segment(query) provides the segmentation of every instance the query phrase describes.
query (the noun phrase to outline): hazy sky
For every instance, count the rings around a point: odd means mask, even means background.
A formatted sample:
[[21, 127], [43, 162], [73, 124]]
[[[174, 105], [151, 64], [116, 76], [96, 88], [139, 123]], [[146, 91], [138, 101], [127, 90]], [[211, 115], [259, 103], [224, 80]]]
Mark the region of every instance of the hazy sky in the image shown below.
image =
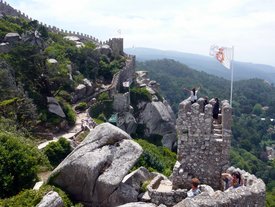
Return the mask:
[[10, 5], [24, 12], [35, 19], [64, 29], [92, 35], [101, 40], [106, 40], [112, 37], [116, 37], [120, 36], [117, 30], [121, 30], [121, 37], [124, 37], [124, 47], [144, 47], [161, 49], [166, 50], [173, 50], [198, 54], [208, 55], [210, 45], [215, 44], [222, 46], [234, 46], [235, 50], [235, 59], [241, 61], [267, 64], [275, 66], [275, 0], [157, 0], [73, 0], [6, 0]]

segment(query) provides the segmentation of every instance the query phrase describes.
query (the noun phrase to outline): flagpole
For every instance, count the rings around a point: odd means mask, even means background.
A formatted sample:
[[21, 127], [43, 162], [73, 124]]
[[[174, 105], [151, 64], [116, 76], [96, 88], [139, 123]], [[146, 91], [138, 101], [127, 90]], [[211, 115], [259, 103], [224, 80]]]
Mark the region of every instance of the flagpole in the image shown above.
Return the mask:
[[232, 108], [232, 102], [233, 88], [233, 67], [234, 53], [234, 46], [232, 46], [232, 59], [230, 64], [231, 72], [231, 85], [230, 100], [230, 105]]

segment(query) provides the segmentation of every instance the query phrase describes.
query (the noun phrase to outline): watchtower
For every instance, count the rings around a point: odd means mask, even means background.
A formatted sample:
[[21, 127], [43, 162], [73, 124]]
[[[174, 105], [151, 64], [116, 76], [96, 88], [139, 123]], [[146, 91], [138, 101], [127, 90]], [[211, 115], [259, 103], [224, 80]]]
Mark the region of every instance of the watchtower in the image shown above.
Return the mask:
[[190, 188], [191, 178], [196, 177], [204, 184], [210, 185], [213, 189], [221, 189], [221, 173], [225, 171], [229, 166], [229, 153], [231, 142], [231, 135], [232, 109], [226, 100], [222, 102], [221, 111], [218, 123], [214, 124], [212, 116], [212, 104], [207, 104], [204, 108], [203, 103], [203, 99], [199, 99], [198, 102], [191, 105], [192, 102], [185, 100], [179, 104], [179, 112], [177, 122], [178, 144], [178, 160], [174, 168], [172, 179], [174, 189], [183, 188]]

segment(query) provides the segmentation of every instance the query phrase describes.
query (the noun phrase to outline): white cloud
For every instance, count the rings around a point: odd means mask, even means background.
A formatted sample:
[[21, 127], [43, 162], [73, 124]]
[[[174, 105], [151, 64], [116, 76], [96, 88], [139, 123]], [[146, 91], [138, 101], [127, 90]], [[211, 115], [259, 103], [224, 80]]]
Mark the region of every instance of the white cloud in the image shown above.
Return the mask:
[[275, 60], [272, 56], [275, 52], [275, 1], [271, 0], [202, 0], [172, 0], [168, 1], [160, 0], [151, 0], [147, 1], [143, 0], [136, 1], [122, 0], [80, 0], [76, 1], [70, 0], [50, 0], [46, 1], [38, 0], [10, 0], [9, 2], [15, 7], [23, 11], [33, 17], [48, 24], [89, 34], [104, 40], [118, 35], [117, 30], [121, 28], [126, 47], [136, 46], [153, 47], [162, 49], [177, 50], [208, 55], [208, 46], [214, 43], [227, 46], [236, 45], [236, 59], [244, 61], [265, 63], [275, 65]]

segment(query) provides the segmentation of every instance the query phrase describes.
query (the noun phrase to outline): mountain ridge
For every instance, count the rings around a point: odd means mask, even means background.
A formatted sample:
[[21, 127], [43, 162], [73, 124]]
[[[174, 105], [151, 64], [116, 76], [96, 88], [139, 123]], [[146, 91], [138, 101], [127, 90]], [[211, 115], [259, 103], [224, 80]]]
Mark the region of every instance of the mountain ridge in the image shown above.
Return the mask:
[[[125, 52], [131, 54], [135, 55], [138, 61], [142, 61], [158, 59], [173, 59], [182, 63], [193, 69], [199, 71], [203, 71], [209, 74], [215, 75], [230, 80], [231, 78], [231, 72], [223, 66], [217, 61], [214, 58], [196, 54], [182, 52], [169, 50], [162, 50], [150, 48], [138, 47], [136, 48], [124, 48]], [[259, 78], [267, 81], [271, 83], [275, 83], [275, 67], [270, 65], [253, 63], [234, 61], [234, 80], [242, 80], [254, 78]]]

